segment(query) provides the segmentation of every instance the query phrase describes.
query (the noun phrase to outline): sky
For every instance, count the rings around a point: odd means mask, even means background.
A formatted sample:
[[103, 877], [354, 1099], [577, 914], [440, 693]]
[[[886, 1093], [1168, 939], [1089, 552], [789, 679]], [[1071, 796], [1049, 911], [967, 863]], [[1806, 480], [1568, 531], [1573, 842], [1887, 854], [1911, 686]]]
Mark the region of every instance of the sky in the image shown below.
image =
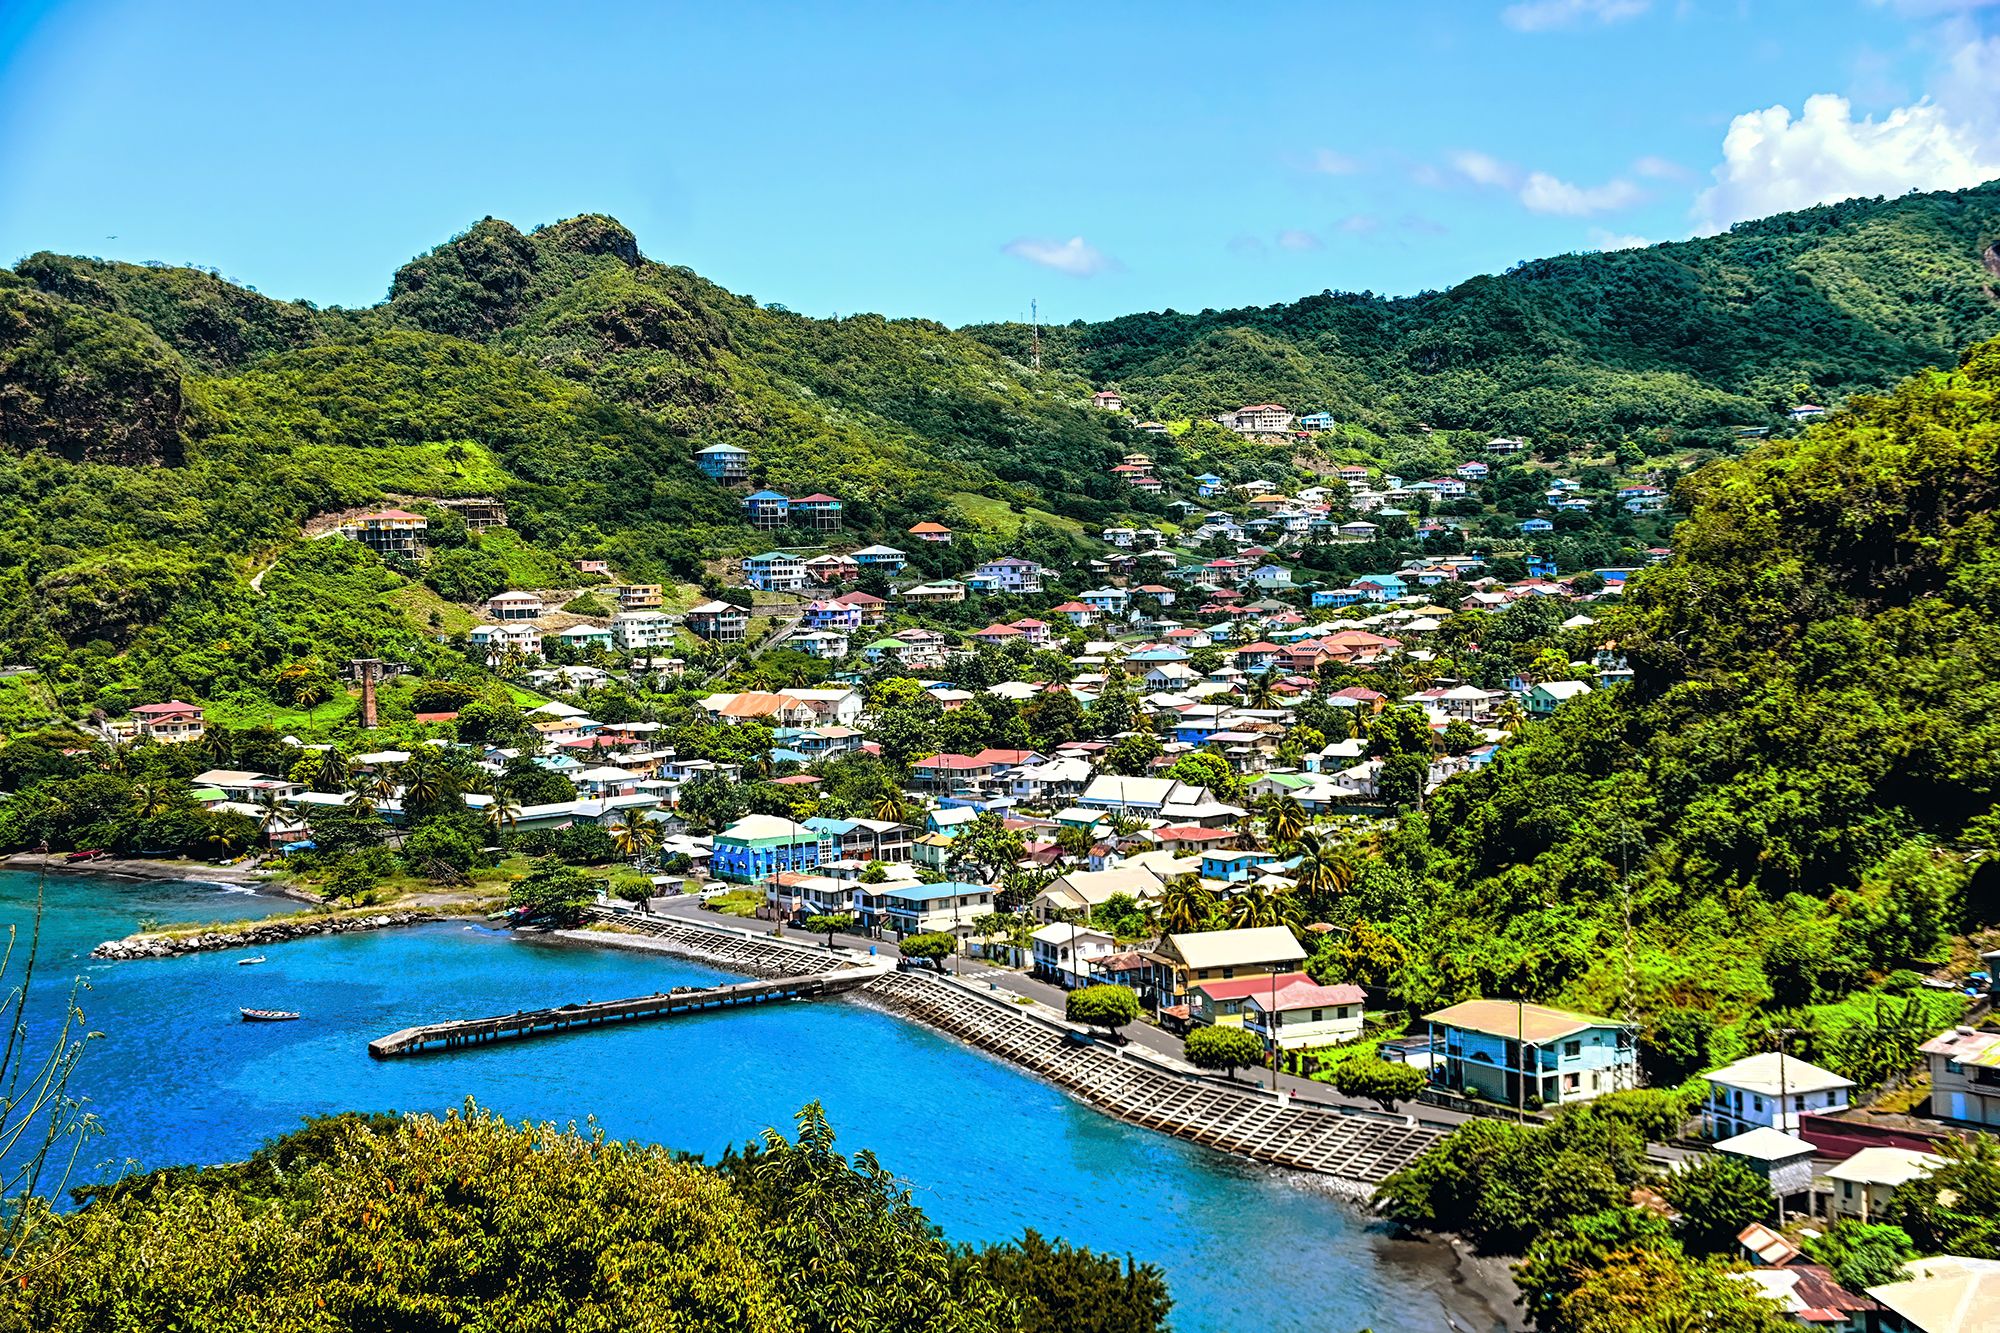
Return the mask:
[[814, 316], [872, 311], [959, 324], [1026, 317], [1033, 300], [1045, 321], [1272, 303], [1328, 289], [1410, 294], [1543, 255], [1681, 239], [1769, 213], [1842, 197], [1961, 187], [2000, 176], [2000, 0], [1406, 0], [933, 4], [459, 0], [0, 0], [0, 263], [40, 250], [207, 266], [274, 296], [356, 306], [383, 299], [396, 266], [491, 214], [527, 228], [585, 211], [611, 213], [633, 230], [649, 258], [688, 266], [734, 290]]

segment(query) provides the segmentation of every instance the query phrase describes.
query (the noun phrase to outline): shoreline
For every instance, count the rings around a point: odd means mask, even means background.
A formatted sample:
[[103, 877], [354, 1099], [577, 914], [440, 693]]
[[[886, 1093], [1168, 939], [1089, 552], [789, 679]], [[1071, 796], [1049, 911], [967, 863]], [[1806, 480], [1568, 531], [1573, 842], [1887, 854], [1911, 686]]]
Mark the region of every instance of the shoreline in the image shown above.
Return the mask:
[[[1522, 1330], [1510, 1258], [1480, 1254], [1456, 1235], [1399, 1230], [1372, 1232], [1372, 1245], [1382, 1263], [1438, 1270], [1446, 1313], [1469, 1330]], [[574, 929], [548, 932], [540, 940], [653, 953], [731, 973], [744, 970], [741, 964], [703, 956], [677, 942], [619, 930]], [[1308, 1171], [1272, 1166], [1213, 1148], [1235, 1164], [1269, 1171], [1294, 1187], [1319, 1193], [1352, 1210], [1363, 1222], [1379, 1226], [1381, 1221], [1368, 1206], [1373, 1189], [1364, 1183]], [[1102, 1107], [1040, 1074], [905, 1010], [901, 1005], [864, 991], [838, 997], [942, 1036], [964, 1049], [1000, 1063], [1012, 1071], [1052, 1086], [1097, 1113], [1124, 1121]]]
[[143, 881], [178, 881], [212, 885], [225, 888], [247, 888], [301, 902], [319, 901], [254, 867], [157, 858], [110, 856], [70, 863], [62, 853], [16, 852], [0, 860], [0, 868], [70, 875], [89, 875]]

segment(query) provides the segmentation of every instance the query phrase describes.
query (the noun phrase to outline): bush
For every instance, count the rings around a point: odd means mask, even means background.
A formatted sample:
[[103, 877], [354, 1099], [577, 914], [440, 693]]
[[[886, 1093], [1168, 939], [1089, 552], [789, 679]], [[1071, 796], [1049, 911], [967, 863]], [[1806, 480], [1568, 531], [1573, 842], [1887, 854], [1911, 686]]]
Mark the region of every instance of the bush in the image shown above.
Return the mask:
[[410, 873], [434, 879], [448, 879], [464, 876], [472, 867], [480, 853], [480, 845], [468, 832], [446, 819], [433, 818], [419, 822], [402, 844], [400, 854], [403, 865]]
[[1367, 1098], [1378, 1102], [1384, 1110], [1393, 1112], [1397, 1103], [1420, 1093], [1428, 1082], [1425, 1072], [1407, 1063], [1370, 1057], [1345, 1061], [1333, 1068], [1329, 1081], [1341, 1095]]
[[1240, 1027], [1205, 1026], [1192, 1029], [1184, 1043], [1184, 1055], [1188, 1063], [1205, 1070], [1221, 1070], [1234, 1079], [1236, 1070], [1261, 1066], [1265, 1056], [1264, 1043], [1254, 1034]]
[[1097, 984], [1070, 992], [1066, 997], [1065, 1014], [1070, 1021], [1103, 1027], [1112, 1032], [1140, 1017], [1141, 1008], [1137, 996], [1131, 988], [1121, 985]]
[[1675, 1225], [1676, 1234], [1691, 1252], [1720, 1254], [1729, 1253], [1744, 1225], [1771, 1215], [1774, 1201], [1766, 1181], [1738, 1158], [1712, 1154], [1695, 1160], [1667, 1180], [1666, 1197], [1680, 1215]]
[[930, 932], [910, 935], [897, 943], [898, 952], [905, 957], [928, 961], [939, 971], [943, 971], [942, 960], [957, 953], [958, 945], [956, 937], [946, 932]]

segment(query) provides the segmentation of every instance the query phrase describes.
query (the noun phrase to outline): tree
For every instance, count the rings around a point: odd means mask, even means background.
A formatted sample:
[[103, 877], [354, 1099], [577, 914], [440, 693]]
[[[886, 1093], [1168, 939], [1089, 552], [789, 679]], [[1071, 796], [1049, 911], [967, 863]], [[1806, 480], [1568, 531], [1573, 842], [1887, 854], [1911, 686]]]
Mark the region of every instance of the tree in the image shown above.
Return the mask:
[[1205, 751], [1196, 750], [1181, 755], [1166, 771], [1165, 776], [1188, 784], [1207, 788], [1217, 799], [1226, 801], [1235, 798], [1241, 791], [1240, 779], [1221, 756]]
[[1975, 1258], [2000, 1259], [2000, 1143], [1980, 1134], [1969, 1139], [1945, 1138], [1937, 1150], [1945, 1163], [1927, 1175], [1908, 1181], [1896, 1189], [1880, 1220], [1900, 1226], [1925, 1254], [1947, 1253]]
[[1127, 986], [1111, 984], [1095, 984], [1069, 992], [1065, 1000], [1065, 1016], [1071, 1021], [1102, 1027], [1115, 1036], [1119, 1028], [1138, 1019], [1141, 1009], [1136, 993]]
[[1559, 1327], [1570, 1333], [1789, 1333], [1797, 1328], [1774, 1300], [1740, 1279], [1732, 1268], [1714, 1260], [1693, 1260], [1666, 1250], [1647, 1248], [1610, 1255], [1603, 1266], [1589, 1270], [1566, 1299]]
[[1665, 1196], [1680, 1215], [1675, 1225], [1676, 1235], [1691, 1252], [1706, 1254], [1728, 1254], [1745, 1224], [1770, 1216], [1774, 1203], [1767, 1181], [1739, 1159], [1711, 1153], [1697, 1159], [1667, 1179]]
[[545, 858], [535, 864], [530, 874], [510, 886], [506, 906], [518, 922], [543, 924], [557, 928], [573, 928], [583, 921], [596, 895], [592, 882], [575, 868], [552, 858]]
[[991, 883], [1003, 872], [1017, 863], [1025, 856], [1025, 843], [1020, 831], [1007, 829], [998, 816], [990, 812], [983, 812], [956, 833], [947, 854], [947, 866], [955, 870], [968, 865], [977, 867], [983, 876], [982, 882]]
[[436, 880], [453, 883], [462, 882], [481, 851], [471, 836], [457, 823], [448, 818], [435, 817], [421, 821], [412, 828], [398, 851], [404, 864], [412, 873]]
[[1368, 1057], [1345, 1060], [1333, 1066], [1331, 1084], [1341, 1095], [1375, 1100], [1387, 1112], [1395, 1112], [1397, 1102], [1416, 1096], [1426, 1086], [1427, 1080], [1423, 1071], [1403, 1062]]
[[1904, 1280], [1908, 1275], [1903, 1266], [1918, 1255], [1910, 1234], [1895, 1225], [1863, 1222], [1851, 1217], [1836, 1220], [1824, 1233], [1804, 1238], [1802, 1248], [1810, 1258], [1826, 1266], [1843, 1287], [1856, 1292]]
[[395, 867], [394, 858], [386, 849], [377, 847], [347, 852], [335, 862], [325, 884], [327, 898], [352, 902], [371, 892]]
[[855, 921], [850, 913], [824, 913], [809, 915], [804, 923], [807, 930], [815, 934], [825, 934], [828, 948], [833, 949], [835, 934], [852, 930]]
[[1058, 1239], [1051, 1242], [1030, 1228], [1019, 1241], [959, 1252], [954, 1261], [962, 1283], [974, 1274], [997, 1289], [1013, 1306], [1013, 1328], [1019, 1333], [1165, 1333], [1172, 1303], [1161, 1272], [1156, 1266], [1099, 1254]]
[[1276, 797], [1272, 802], [1267, 815], [1267, 826], [1271, 839], [1282, 846], [1296, 843], [1310, 824], [1303, 806], [1295, 796], [1287, 793]]
[[943, 972], [943, 960], [958, 953], [958, 939], [948, 932], [926, 932], [907, 936], [897, 942], [897, 949], [902, 956], [930, 962], [936, 970]]
[[1152, 763], [1163, 752], [1160, 740], [1149, 732], [1138, 732], [1119, 737], [1103, 752], [1102, 767], [1105, 773], [1128, 776], [1142, 776], [1148, 772]]
[[482, 821], [496, 841], [502, 840], [515, 828], [523, 808], [505, 789], [495, 792], [482, 811]]
[[610, 830], [613, 843], [620, 855], [636, 861], [642, 858], [659, 840], [660, 826], [636, 808], [626, 810], [614, 823]]
[[1573, 1320], [1586, 1312], [1569, 1307], [1569, 1297], [1593, 1274], [1613, 1261], [1613, 1255], [1624, 1257], [1647, 1248], [1677, 1255], [1681, 1250], [1664, 1219], [1625, 1203], [1602, 1211], [1559, 1220], [1533, 1242], [1514, 1271], [1520, 1301], [1530, 1322], [1543, 1333], [1573, 1333]]
[[1193, 933], [1202, 930], [1215, 910], [1215, 897], [1194, 874], [1175, 877], [1164, 886], [1161, 902], [1161, 915], [1163, 927], [1168, 933], [1179, 934]]
[[1675, 1085], [1708, 1068], [1711, 1062], [1711, 1047], [1716, 1025], [1713, 1016], [1704, 1010], [1675, 1005], [1660, 1011], [1641, 1033], [1638, 1052], [1649, 1083], [1656, 1085]]
[[1190, 1031], [1184, 1041], [1184, 1056], [1188, 1063], [1205, 1070], [1222, 1070], [1233, 1080], [1237, 1070], [1256, 1067], [1263, 1063], [1266, 1053], [1263, 1041], [1255, 1034], [1241, 1027], [1202, 1025]]

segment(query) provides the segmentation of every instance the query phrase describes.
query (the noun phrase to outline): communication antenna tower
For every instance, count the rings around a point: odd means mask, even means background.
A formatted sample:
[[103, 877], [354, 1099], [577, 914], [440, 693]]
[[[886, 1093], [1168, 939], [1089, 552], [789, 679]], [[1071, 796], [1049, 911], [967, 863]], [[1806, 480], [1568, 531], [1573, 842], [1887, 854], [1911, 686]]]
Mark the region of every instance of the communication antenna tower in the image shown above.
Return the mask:
[[1031, 298], [1031, 321], [1033, 328], [1032, 368], [1038, 372], [1041, 368], [1041, 361], [1038, 312], [1038, 303]]

